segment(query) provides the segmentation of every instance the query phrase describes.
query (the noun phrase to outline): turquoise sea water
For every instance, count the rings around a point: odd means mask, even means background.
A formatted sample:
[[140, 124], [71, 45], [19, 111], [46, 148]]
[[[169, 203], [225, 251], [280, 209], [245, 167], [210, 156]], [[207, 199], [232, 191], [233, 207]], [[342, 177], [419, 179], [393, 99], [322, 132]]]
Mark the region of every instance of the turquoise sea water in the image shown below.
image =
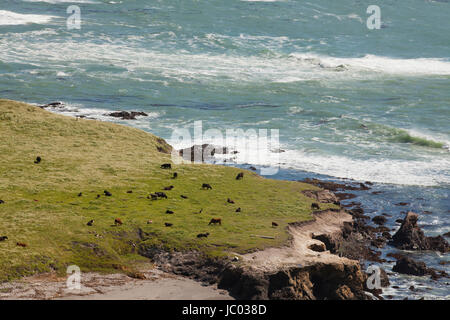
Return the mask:
[[[332, 2], [324, 0], [313, 1], [169, 0], [152, 1], [138, 0], [0, 0], [0, 97], [41, 104], [62, 100], [68, 107], [58, 112], [75, 115], [81, 114], [105, 120], [117, 121], [104, 116], [107, 110], [141, 110], [149, 113], [149, 117], [123, 123], [139, 127], [168, 139], [175, 128], [192, 127], [195, 120], [203, 120], [203, 128], [279, 129], [282, 152], [276, 164], [270, 158], [248, 161], [244, 151], [236, 155], [235, 162], [282, 167], [276, 178], [293, 179], [314, 175], [378, 182], [377, 187], [390, 191], [390, 195], [363, 200], [368, 208], [385, 203], [382, 209], [401, 214], [390, 204], [408, 199], [413, 202], [416, 210], [431, 210], [434, 215], [422, 217], [426, 232], [431, 235], [450, 231], [449, 215], [450, 157], [450, 3], [444, 0], [367, 1], [345, 0]], [[382, 29], [370, 31], [366, 25], [368, 5], [378, 5], [381, 10]], [[81, 8], [81, 30], [66, 30], [67, 8], [71, 4]], [[448, 285], [432, 283], [431, 297], [449, 297]], [[436, 261], [426, 255], [426, 262], [438, 266]]]

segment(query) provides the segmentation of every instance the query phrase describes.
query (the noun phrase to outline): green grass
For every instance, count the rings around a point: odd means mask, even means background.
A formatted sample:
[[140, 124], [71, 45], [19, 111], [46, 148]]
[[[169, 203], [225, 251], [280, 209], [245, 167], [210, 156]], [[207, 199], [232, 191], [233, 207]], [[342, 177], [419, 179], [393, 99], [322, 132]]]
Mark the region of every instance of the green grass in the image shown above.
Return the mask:
[[[244, 180], [236, 181], [235, 176], [243, 170], [228, 167], [200, 164], [174, 165], [172, 170], [162, 170], [159, 165], [171, 161], [171, 155], [157, 150], [169, 152], [171, 148], [164, 140], [140, 130], [110, 123], [72, 118], [54, 114], [26, 104], [0, 99], [0, 198], [6, 202], [0, 205], [0, 236], [5, 235], [10, 239], [0, 243], [0, 282], [51, 269], [63, 274], [67, 265], [76, 264], [85, 271], [90, 270], [109, 272], [118, 266], [130, 266], [144, 260], [134, 249], [141, 244], [159, 246], [168, 250], [199, 250], [211, 256], [222, 256], [232, 252], [243, 253], [271, 246], [285, 245], [289, 235], [286, 230], [287, 223], [311, 219], [311, 200], [301, 194], [301, 190], [318, 188], [301, 183], [266, 179], [246, 170]], [[160, 191], [171, 184], [176, 188], [166, 192], [168, 199], [153, 201], [146, 198], [150, 192]], [[222, 218], [223, 226], [207, 226], [212, 217]], [[196, 234], [210, 232], [208, 239], [197, 239]], [[202, 183], [211, 183], [213, 190], [201, 190]], [[122, 226], [112, 226], [116, 217], [124, 221]], [[27, 243], [26, 249], [15, 245], [18, 241]], [[105, 188], [112, 193], [112, 197], [102, 196]], [[39, 155], [43, 160], [39, 165], [32, 162]], [[96, 221], [91, 228], [85, 224], [92, 218]], [[179, 179], [169, 179], [175, 170]], [[164, 221], [173, 223], [173, 227], [164, 227]], [[271, 221], [276, 221], [280, 226], [271, 228]], [[233, 199], [237, 204], [227, 204], [227, 198]], [[167, 209], [173, 210], [175, 215], [164, 214]], [[139, 235], [139, 229], [145, 233], [145, 241]], [[276, 239], [263, 239], [258, 235], [270, 236]], [[234, 212], [237, 207], [243, 208], [241, 213]], [[189, 199], [181, 199], [180, 194], [186, 195]], [[204, 212], [196, 214], [202, 207]]]

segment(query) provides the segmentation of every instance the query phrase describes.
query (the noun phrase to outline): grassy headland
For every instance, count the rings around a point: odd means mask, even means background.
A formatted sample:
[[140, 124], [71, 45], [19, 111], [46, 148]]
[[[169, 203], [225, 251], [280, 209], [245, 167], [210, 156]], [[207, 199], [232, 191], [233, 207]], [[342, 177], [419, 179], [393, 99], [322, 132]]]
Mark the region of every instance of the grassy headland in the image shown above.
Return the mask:
[[[302, 183], [266, 179], [246, 170], [244, 179], [237, 181], [234, 177], [243, 170], [223, 166], [200, 164], [174, 165], [172, 170], [159, 169], [161, 164], [171, 162], [170, 146], [156, 136], [134, 128], [99, 121], [78, 119], [54, 114], [33, 106], [8, 100], [0, 100], [0, 199], [4, 201], [0, 206], [0, 236], [7, 236], [8, 240], [0, 242], [0, 281], [7, 280], [38, 272], [54, 270], [64, 274], [66, 265], [76, 264], [84, 270], [110, 271], [115, 267], [130, 266], [144, 259], [137, 254], [135, 248], [142, 241], [171, 250], [199, 250], [213, 256], [235, 252], [242, 253], [270, 246], [280, 246], [288, 240], [286, 224], [311, 219], [311, 200], [300, 193], [303, 189], [318, 189]], [[172, 184], [173, 190], [165, 191], [169, 199], [151, 201], [146, 196]], [[222, 218], [222, 226], [208, 226], [209, 219]], [[197, 233], [210, 232], [209, 238], [197, 238]], [[202, 183], [209, 183], [213, 190], [201, 190]], [[124, 221], [122, 226], [114, 226], [115, 217]], [[103, 190], [111, 191], [112, 197], [104, 197]], [[38, 155], [43, 160], [38, 164], [33, 163]], [[276, 239], [266, 239], [254, 235], [272, 236]], [[178, 174], [178, 179], [170, 179], [175, 170]], [[16, 246], [17, 242], [27, 243], [27, 247]], [[94, 219], [94, 226], [87, 226], [87, 221]], [[271, 221], [277, 222], [280, 227], [272, 228]], [[164, 222], [174, 223], [172, 227], [165, 227]], [[226, 203], [228, 198], [234, 199], [235, 204]], [[173, 210], [175, 214], [165, 214], [167, 209]], [[243, 208], [241, 213], [235, 213], [237, 207]], [[185, 195], [189, 199], [182, 199], [179, 195]]]

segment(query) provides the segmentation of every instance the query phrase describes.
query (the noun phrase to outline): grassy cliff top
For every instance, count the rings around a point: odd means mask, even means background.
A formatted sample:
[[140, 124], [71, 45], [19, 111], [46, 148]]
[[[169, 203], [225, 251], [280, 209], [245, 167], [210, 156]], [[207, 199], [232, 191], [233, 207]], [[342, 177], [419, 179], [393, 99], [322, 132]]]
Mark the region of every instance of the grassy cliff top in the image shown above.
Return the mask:
[[[214, 165], [198, 164], [173, 165], [171, 170], [161, 170], [160, 164], [171, 162], [170, 147], [164, 140], [138, 129], [100, 121], [79, 119], [54, 114], [31, 105], [0, 99], [0, 199], [4, 201], [0, 206], [0, 236], [7, 236], [8, 240], [0, 242], [0, 281], [54, 269], [64, 274], [66, 265], [76, 264], [84, 270], [110, 271], [113, 267], [130, 265], [144, 259], [136, 254], [136, 247], [142, 242], [172, 250], [199, 250], [214, 256], [235, 252], [242, 253], [270, 246], [280, 246], [288, 240], [287, 223], [311, 219], [311, 200], [300, 193], [303, 189], [317, 189], [303, 183], [265, 179], [247, 170], [243, 180], [234, 179], [241, 169]], [[148, 195], [171, 185], [175, 187], [165, 192], [169, 198], [154, 201], [147, 199]], [[222, 218], [222, 225], [207, 225], [211, 218]], [[209, 183], [213, 190], [201, 190], [202, 183]], [[209, 238], [197, 238], [197, 233], [210, 233]], [[114, 226], [114, 218], [120, 218], [124, 225]], [[33, 162], [38, 155], [43, 159], [38, 165]], [[105, 197], [103, 190], [111, 192], [113, 196]], [[87, 226], [87, 221], [94, 219], [94, 226]], [[17, 242], [27, 243], [26, 247], [16, 246]], [[171, 179], [174, 171], [178, 173], [178, 179]], [[234, 200], [235, 204], [227, 204], [227, 198]], [[242, 213], [235, 213], [236, 207], [241, 207]], [[271, 222], [277, 222], [279, 227], [273, 228]], [[164, 222], [173, 223], [172, 227], [166, 227]], [[169, 208], [175, 214], [165, 214]], [[266, 240], [260, 235], [274, 237]]]

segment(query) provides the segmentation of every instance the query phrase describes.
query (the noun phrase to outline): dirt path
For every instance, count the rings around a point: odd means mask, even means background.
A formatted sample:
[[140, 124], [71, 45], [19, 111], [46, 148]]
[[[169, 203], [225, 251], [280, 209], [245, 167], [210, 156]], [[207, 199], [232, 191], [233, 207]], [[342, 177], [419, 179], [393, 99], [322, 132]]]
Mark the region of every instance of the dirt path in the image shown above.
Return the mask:
[[293, 238], [290, 245], [282, 248], [271, 248], [244, 255], [243, 260], [254, 268], [266, 271], [274, 271], [289, 266], [305, 266], [320, 262], [325, 263], [347, 263], [352, 264], [358, 262], [340, 257], [327, 251], [319, 252], [311, 250], [309, 247], [314, 244], [321, 246], [325, 245], [321, 241], [312, 239], [312, 235], [329, 234], [340, 234], [344, 222], [352, 222], [352, 216], [344, 212], [324, 211], [315, 215], [315, 220], [298, 226], [290, 226], [289, 231]]

